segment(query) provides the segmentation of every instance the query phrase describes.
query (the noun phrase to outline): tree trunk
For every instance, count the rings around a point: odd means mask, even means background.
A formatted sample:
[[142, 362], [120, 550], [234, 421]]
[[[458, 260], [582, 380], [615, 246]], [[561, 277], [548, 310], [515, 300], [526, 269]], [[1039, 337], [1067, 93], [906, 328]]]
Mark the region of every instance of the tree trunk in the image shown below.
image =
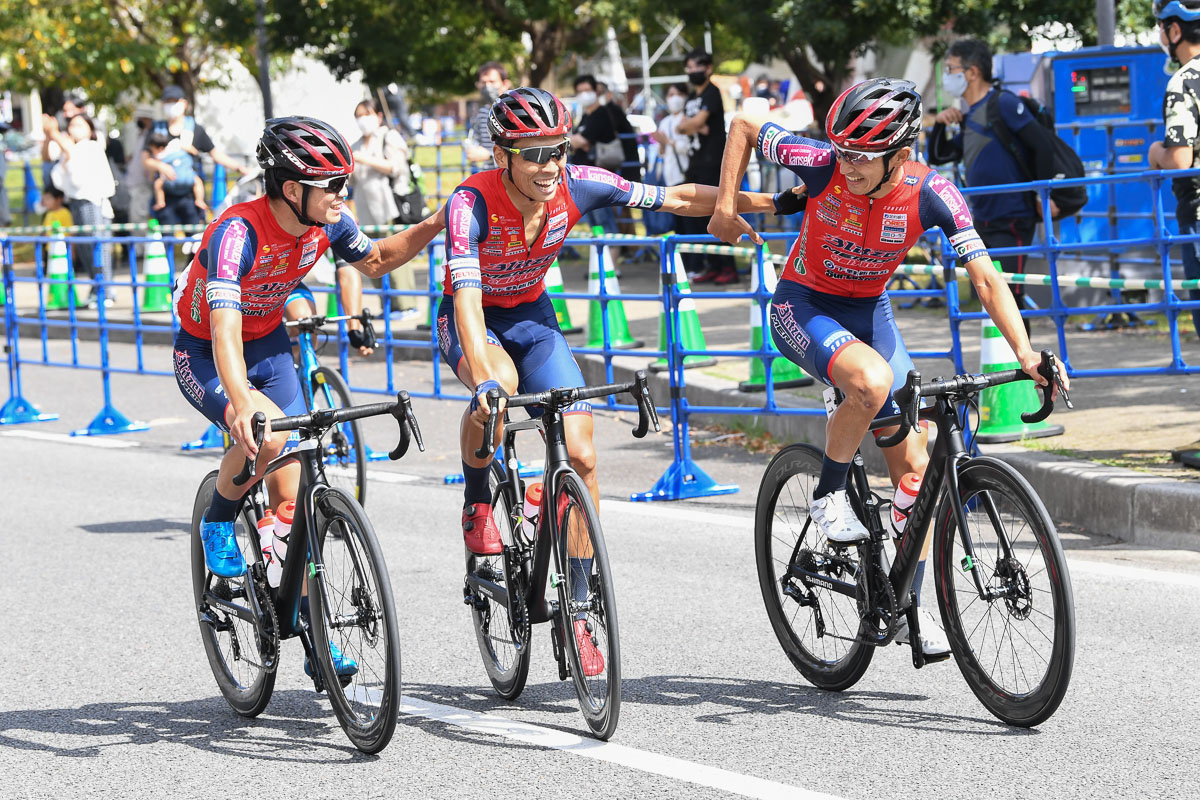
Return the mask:
[[797, 77], [808, 98], [813, 105], [814, 117], [822, 129], [829, 110], [839, 93], [847, 71], [843, 65], [837, 69], [822, 68], [814, 64], [803, 49], [795, 48], [785, 54], [784, 59]]

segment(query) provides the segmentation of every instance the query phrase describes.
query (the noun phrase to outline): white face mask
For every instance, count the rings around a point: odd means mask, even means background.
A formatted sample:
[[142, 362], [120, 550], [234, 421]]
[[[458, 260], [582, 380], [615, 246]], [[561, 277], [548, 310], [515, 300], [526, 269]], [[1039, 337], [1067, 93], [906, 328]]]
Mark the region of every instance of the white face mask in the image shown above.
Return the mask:
[[685, 98], [677, 94], [666, 97], [666, 104], [669, 112], [673, 114], [679, 112], [684, 108], [685, 102]]
[[597, 100], [597, 94], [592, 91], [585, 91], [577, 94], [577, 99], [583, 109], [589, 108], [595, 104]]
[[380, 126], [380, 122], [377, 115], [372, 114], [368, 114], [356, 118], [356, 123], [360, 130], [365, 135], [369, 135], [375, 132]]
[[943, 78], [943, 87], [946, 92], [953, 97], [958, 98], [962, 97], [967, 87], [967, 79], [964, 72], [960, 72], [945, 74]]
[[164, 112], [167, 120], [173, 120], [181, 118], [185, 115], [187, 105], [186, 100], [181, 100], [169, 105], [164, 105]]

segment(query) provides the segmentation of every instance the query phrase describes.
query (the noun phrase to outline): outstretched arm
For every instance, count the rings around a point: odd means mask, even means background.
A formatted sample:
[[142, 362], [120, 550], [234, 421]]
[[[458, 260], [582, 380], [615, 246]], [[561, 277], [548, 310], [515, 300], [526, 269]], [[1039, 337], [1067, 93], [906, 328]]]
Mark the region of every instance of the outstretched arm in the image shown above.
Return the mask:
[[[739, 241], [742, 236], [749, 234], [754, 241], [760, 241], [748, 224], [736, 215], [741, 208], [739, 187], [760, 130], [766, 120], [757, 116], [749, 117], [744, 113], [739, 113], [732, 119], [721, 166], [720, 179], [714, 208], [708, 228], [709, 233], [721, 240], [732, 243]], [[773, 211], [775, 206], [771, 203], [767, 207]]]
[[371, 278], [377, 278], [405, 264], [412, 259], [430, 243], [444, 227], [443, 208], [418, 224], [376, 242], [375, 246], [367, 257], [352, 264], [356, 269]]

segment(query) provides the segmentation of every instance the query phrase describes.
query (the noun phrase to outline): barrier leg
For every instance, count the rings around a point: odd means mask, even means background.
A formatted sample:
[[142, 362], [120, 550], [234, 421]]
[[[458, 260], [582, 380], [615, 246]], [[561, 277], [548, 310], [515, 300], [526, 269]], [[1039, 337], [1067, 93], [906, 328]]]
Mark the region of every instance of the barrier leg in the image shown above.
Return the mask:
[[200, 450], [205, 449], [224, 449], [225, 441], [225, 434], [214, 424], [210, 423], [202, 435], [197, 439], [181, 444], [180, 449], [184, 451]]
[[13, 301], [4, 305], [6, 349], [10, 397], [0, 409], [0, 425], [7, 425], [49, 421], [59, 419], [57, 414], [41, 412], [37, 407], [22, 395], [20, 371], [19, 342], [19, 330], [16, 320], [16, 302], [12, 272], [12, 244], [4, 241], [3, 248], [2, 284], [8, 297], [12, 297]]
[[682, 424], [674, 426], [674, 434], [676, 441], [676, 458], [648, 492], [631, 494], [630, 501], [680, 500], [733, 494], [739, 492], [739, 486], [735, 484], [719, 484], [704, 471], [691, 457], [688, 424], [685, 418]]
[[105, 300], [108, 289], [108, 282], [102, 274], [96, 280], [97, 304], [98, 314], [102, 380], [104, 396], [104, 406], [88, 426], [71, 432], [72, 436], [104, 435], [143, 431], [149, 428], [147, 422], [131, 421], [112, 405], [108, 351], [108, 334], [106, 320]]
[[[544, 470], [544, 462], [537, 462], [528, 465], [521, 463], [518, 459], [518, 470], [519, 476], [523, 478], [536, 477], [542, 477]], [[465, 478], [462, 473], [446, 474], [443, 479], [445, 485], [461, 484], [465, 482]], [[498, 446], [495, 452], [495, 460], [503, 466], [504, 462], [503, 446]]]

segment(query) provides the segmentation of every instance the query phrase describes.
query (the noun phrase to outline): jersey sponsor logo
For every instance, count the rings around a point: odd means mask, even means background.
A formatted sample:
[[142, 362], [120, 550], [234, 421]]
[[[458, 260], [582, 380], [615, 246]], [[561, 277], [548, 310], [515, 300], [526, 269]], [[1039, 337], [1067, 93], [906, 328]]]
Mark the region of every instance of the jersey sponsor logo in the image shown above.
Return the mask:
[[649, 209], [660, 207], [665, 201], [666, 188], [655, 186], [643, 186], [645, 193], [640, 205], [644, 208]]
[[503, 252], [503, 247], [497, 243], [493, 245], [485, 245], [480, 248], [480, 254], [497, 257], [502, 256]]
[[986, 254], [986, 247], [974, 229], [971, 228], [958, 234], [951, 238], [951, 243], [957, 254], [964, 263], [980, 255]]
[[852, 207], [845, 210], [840, 228], [844, 231], [856, 233], [861, 235], [863, 232], [863, 223], [859, 215], [859, 209]]
[[356, 238], [351, 246], [352, 250], [358, 253], [365, 253], [369, 251], [371, 247], [372, 241], [368, 235], [362, 231], [360, 229]]
[[300, 261], [296, 268], [303, 270], [310, 267], [317, 260], [318, 241], [312, 240], [303, 244]]
[[178, 349], [174, 349], [174, 369], [178, 382], [188, 395], [198, 404], [202, 404], [206, 392], [204, 387], [195, 377], [190, 366], [190, 354]]
[[826, 349], [835, 350], [854, 339], [853, 335], [845, 331], [836, 331], [825, 338], [822, 343], [822, 347]]
[[906, 175], [904, 178], [904, 184], [910, 186], [915, 186], [919, 184], [920, 178], [914, 175]]
[[629, 192], [633, 185], [627, 180], [603, 168], [590, 166], [579, 166], [576, 171], [579, 179], [592, 181], [615, 187], [623, 192]]
[[443, 355], [449, 357], [452, 342], [448, 315], [440, 315], [437, 320], [437, 327], [438, 345]]
[[964, 199], [955, 186], [939, 175], [935, 174], [930, 181], [930, 187], [945, 204], [952, 216], [957, 227], [961, 229], [971, 226], [972, 220]]
[[765, 125], [762, 129], [760, 135], [760, 145], [759, 149], [762, 154], [770, 160], [774, 161], [775, 157], [772, 150], [772, 145], [784, 132], [782, 129], [774, 125]]
[[568, 214], [565, 210], [559, 213], [551, 216], [547, 224], [547, 230], [543, 240], [542, 246], [547, 247], [555, 245], [562, 241], [565, 238], [567, 230]]
[[908, 216], [904, 214], [889, 213], [885, 212], [883, 216], [879, 239], [883, 242], [898, 244], [902, 244], [905, 240], [907, 233], [907, 226]]
[[470, 232], [476, 195], [468, 192], [456, 192], [451, 201], [450, 220], [448, 234], [451, 246], [451, 257], [468, 255], [470, 251]]
[[886, 276], [893, 272], [892, 268], [876, 269], [857, 269], [850, 266], [843, 261], [838, 263], [826, 258], [823, 263], [828, 278], [852, 281], [872, 281]]
[[239, 219], [232, 219], [225, 231], [218, 256], [216, 274], [218, 278], [235, 281], [239, 280], [240, 265], [242, 253], [248, 236], [248, 229], [245, 223]]
[[817, 217], [822, 223], [831, 227], [835, 227], [838, 225], [838, 221], [837, 217], [819, 204], [815, 209], [815, 213]]
[[193, 290], [189, 314], [194, 323], [200, 324], [202, 320], [202, 314], [201, 307], [205, 300], [206, 288], [204, 279], [198, 279]]
[[772, 303], [772, 331], [779, 335], [794, 349], [802, 355], [805, 354], [812, 340], [795, 319], [793, 308], [790, 302], [780, 304]]
[[[219, 307], [228, 307], [235, 306], [240, 302], [241, 296], [240, 288], [222, 285], [209, 285], [205, 294], [210, 307], [214, 308]], [[225, 305], [217, 305], [222, 302]]]

